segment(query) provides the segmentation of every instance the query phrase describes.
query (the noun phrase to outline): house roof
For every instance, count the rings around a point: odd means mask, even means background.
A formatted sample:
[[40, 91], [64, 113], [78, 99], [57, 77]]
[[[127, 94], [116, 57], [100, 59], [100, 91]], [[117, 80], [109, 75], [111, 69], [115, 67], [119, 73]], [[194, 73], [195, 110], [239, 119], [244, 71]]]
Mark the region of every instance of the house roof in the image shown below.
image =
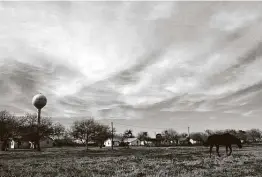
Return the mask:
[[125, 141], [123, 142], [128, 142], [137, 141], [139, 139], [135, 138], [128, 138], [123, 140]]
[[[121, 141], [121, 139], [119, 138], [113, 138], [113, 142], [114, 141]], [[109, 138], [105, 141], [111, 140], [112, 138]]]

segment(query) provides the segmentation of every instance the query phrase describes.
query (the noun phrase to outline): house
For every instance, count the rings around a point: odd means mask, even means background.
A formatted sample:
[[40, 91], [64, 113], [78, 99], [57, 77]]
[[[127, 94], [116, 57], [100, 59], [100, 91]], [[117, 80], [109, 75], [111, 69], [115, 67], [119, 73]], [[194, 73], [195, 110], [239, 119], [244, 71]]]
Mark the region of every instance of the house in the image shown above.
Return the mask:
[[[23, 141], [24, 142], [19, 141], [19, 142], [11, 138], [8, 140], [7, 148], [10, 149], [26, 148], [30, 148], [30, 146], [29, 142]], [[3, 142], [0, 142], [0, 147], [2, 146]]]
[[173, 142], [167, 139], [165, 139], [161, 141], [161, 145], [168, 146], [172, 145]]
[[190, 137], [189, 141], [192, 145], [196, 144], [200, 143], [199, 142], [191, 138]]
[[129, 144], [131, 146], [140, 146], [141, 145], [141, 141], [137, 138], [126, 138], [124, 141], [124, 142]]
[[[108, 139], [104, 142], [104, 146], [107, 147], [111, 147], [112, 145], [112, 139], [110, 138]], [[121, 139], [119, 138], [114, 138], [113, 141], [113, 146], [119, 146], [119, 145], [121, 141]]]
[[190, 143], [189, 139], [190, 140], [188, 137], [182, 137], [184, 138], [180, 138], [178, 142], [180, 146], [181, 145], [189, 145]]
[[74, 139], [71, 141], [77, 144], [84, 144], [86, 142], [83, 140], [78, 139]]
[[[34, 148], [34, 143], [30, 141], [23, 141], [25, 140], [16, 141], [13, 139], [12, 138], [9, 142], [9, 148], [12, 149], [27, 149]], [[43, 148], [48, 148], [53, 147], [54, 140], [52, 138], [48, 137], [42, 137], [40, 140], [40, 147]]]
[[40, 147], [45, 148], [49, 148], [53, 147], [54, 140], [52, 138], [48, 137], [43, 137], [42, 139], [41, 137], [40, 143]]
[[140, 140], [140, 145], [142, 146], [146, 146], [150, 144], [151, 143], [153, 143], [149, 140]]

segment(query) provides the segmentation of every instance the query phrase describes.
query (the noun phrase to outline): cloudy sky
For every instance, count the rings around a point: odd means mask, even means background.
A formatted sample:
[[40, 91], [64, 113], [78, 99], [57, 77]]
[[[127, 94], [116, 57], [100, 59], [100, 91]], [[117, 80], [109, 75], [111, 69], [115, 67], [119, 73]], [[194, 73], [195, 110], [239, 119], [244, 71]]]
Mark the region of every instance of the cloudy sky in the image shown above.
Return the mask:
[[237, 129], [262, 128], [262, 2], [44, 2], [0, 2], [0, 107], [16, 114], [23, 114], [27, 112], [36, 112], [30, 101], [36, 93], [42, 92], [48, 98], [48, 104], [43, 110], [44, 115], [52, 116], [54, 120], [69, 125], [74, 120], [84, 117], [92, 116], [107, 124], [113, 120], [118, 131], [130, 128], [136, 131], [144, 130], [151, 132], [158, 132], [165, 128], [173, 128], [180, 132], [186, 132], [189, 125], [192, 131], [202, 131], [206, 129], [216, 129], [233, 128]]

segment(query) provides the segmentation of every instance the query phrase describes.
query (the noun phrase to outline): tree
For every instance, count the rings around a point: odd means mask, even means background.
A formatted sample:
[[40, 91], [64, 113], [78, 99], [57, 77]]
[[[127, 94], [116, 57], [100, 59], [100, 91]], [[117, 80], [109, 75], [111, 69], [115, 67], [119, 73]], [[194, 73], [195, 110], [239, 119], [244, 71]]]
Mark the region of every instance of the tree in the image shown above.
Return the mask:
[[38, 139], [37, 129], [38, 125], [37, 124], [37, 114], [34, 114], [26, 113], [24, 117], [23, 115], [20, 119], [21, 119], [21, 123], [19, 127], [19, 131], [20, 137], [18, 140], [30, 141], [33, 142], [35, 150], [39, 145], [40, 147], [40, 143], [39, 140], [44, 137], [48, 137], [54, 135], [54, 130], [52, 121], [50, 117], [41, 117], [39, 129], [39, 137]]
[[129, 138], [134, 138], [133, 131], [130, 129], [128, 129], [124, 131], [123, 136], [124, 139]]
[[186, 133], [181, 133], [180, 132], [179, 137], [184, 138], [185, 138], [189, 135]]
[[232, 129], [226, 129], [226, 131], [225, 129], [223, 133], [230, 133], [232, 135], [237, 136], [238, 132], [236, 130]]
[[178, 143], [179, 137], [179, 133], [172, 129], [166, 129], [168, 130], [164, 130], [162, 133], [162, 137], [170, 142], [172, 141], [173, 145], [175, 141], [177, 145]]
[[18, 129], [19, 123], [15, 116], [10, 114], [9, 112], [4, 110], [0, 112], [0, 141], [4, 142], [2, 144], [1, 150], [3, 151], [7, 150], [8, 143], [9, 139], [17, 136], [18, 134]]
[[147, 141], [151, 138], [148, 136], [148, 132], [139, 132], [137, 135], [137, 137], [140, 141], [144, 141], [144, 145], [147, 145]]
[[148, 132], [140, 132], [137, 134], [137, 138], [141, 141], [147, 141], [149, 137], [148, 134]]
[[215, 131], [208, 129], [204, 131], [206, 132], [205, 133], [209, 136], [215, 133], [213, 132]]
[[247, 131], [247, 135], [251, 137], [254, 143], [255, 141], [256, 143], [257, 139], [260, 139], [261, 137], [261, 131], [258, 129], [252, 129]]
[[206, 141], [207, 137], [208, 136], [204, 133], [200, 132], [194, 132], [192, 133], [191, 133], [190, 137], [194, 140], [198, 142], [204, 143]]
[[88, 149], [88, 142], [93, 138], [95, 134], [95, 130], [97, 125], [93, 118], [89, 118], [91, 119], [79, 120], [81, 121], [75, 121], [72, 126], [72, 133], [73, 137], [79, 139], [84, 143], [86, 144], [86, 148]]
[[62, 124], [58, 123], [54, 124], [53, 125], [53, 138], [56, 139], [61, 139], [64, 135], [66, 131], [64, 126]]
[[240, 130], [237, 132], [237, 136], [240, 140], [244, 140], [242, 141], [247, 142], [247, 135], [246, 131]]
[[98, 143], [100, 147], [101, 149], [103, 145], [105, 140], [106, 140], [112, 136], [112, 133], [109, 126], [104, 125], [100, 124], [97, 124], [95, 127], [94, 131], [94, 135], [92, 139]]

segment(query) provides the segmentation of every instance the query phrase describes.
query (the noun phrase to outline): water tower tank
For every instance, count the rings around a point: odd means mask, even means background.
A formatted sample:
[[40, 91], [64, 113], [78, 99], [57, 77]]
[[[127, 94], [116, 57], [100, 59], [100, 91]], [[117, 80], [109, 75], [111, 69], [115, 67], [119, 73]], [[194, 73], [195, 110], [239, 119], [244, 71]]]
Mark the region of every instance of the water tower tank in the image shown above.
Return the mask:
[[39, 93], [40, 94], [35, 95], [32, 100], [32, 104], [38, 109], [42, 109], [46, 104], [47, 103], [47, 99], [43, 94]]

